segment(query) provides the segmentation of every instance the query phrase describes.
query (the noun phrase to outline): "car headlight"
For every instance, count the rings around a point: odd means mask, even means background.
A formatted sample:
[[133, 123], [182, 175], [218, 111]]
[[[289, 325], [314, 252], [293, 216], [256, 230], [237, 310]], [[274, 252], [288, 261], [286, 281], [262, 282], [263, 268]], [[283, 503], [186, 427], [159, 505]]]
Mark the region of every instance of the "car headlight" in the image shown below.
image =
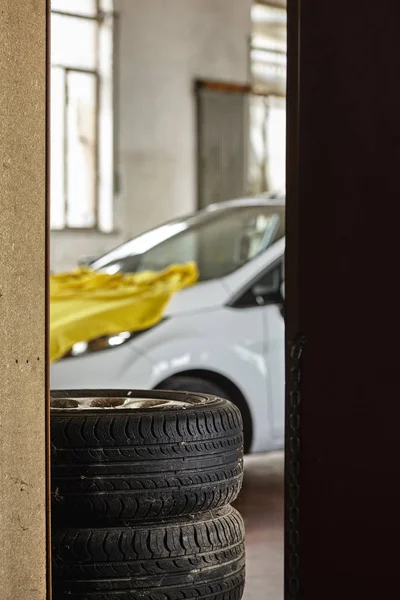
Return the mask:
[[[132, 332], [125, 331], [111, 336], [103, 336], [90, 341], [82, 341], [75, 343], [70, 351], [62, 357], [64, 358], [62, 359], [78, 357], [95, 352], [111, 349], [119, 346], [130, 341], [136, 337], [142, 334], [150, 329], [148, 329]], [[156, 326], [166, 320], [164, 317]], [[149, 328], [153, 329], [154, 327]]]
[[83, 341], [75, 343], [70, 351], [62, 358], [67, 358], [78, 357], [83, 355], [116, 347], [125, 343], [130, 340], [141, 332], [129, 333], [131, 332], [122, 332], [116, 335], [100, 337], [90, 341]]

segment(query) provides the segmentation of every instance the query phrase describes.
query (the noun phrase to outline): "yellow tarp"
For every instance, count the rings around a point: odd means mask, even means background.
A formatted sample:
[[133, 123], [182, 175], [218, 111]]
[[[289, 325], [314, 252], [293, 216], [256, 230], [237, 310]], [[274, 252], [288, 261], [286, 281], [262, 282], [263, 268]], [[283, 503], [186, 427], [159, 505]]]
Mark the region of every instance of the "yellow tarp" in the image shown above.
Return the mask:
[[146, 329], [156, 324], [162, 319], [165, 308], [174, 293], [195, 283], [198, 278], [198, 269], [194, 262], [183, 265], [173, 265], [159, 273], [149, 271], [128, 275], [119, 274], [111, 275], [93, 271], [87, 268], [78, 269], [69, 273], [52, 275], [50, 279], [50, 361], [54, 362], [69, 352], [75, 343], [83, 341], [90, 341], [103, 336], [115, 335], [124, 331], [132, 332]]

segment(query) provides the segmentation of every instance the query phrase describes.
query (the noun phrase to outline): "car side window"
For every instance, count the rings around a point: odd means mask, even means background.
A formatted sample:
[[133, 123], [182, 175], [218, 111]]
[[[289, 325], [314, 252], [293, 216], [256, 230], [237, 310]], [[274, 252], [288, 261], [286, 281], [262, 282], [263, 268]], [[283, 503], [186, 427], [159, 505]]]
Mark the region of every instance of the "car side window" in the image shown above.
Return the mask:
[[262, 305], [275, 304], [282, 302], [281, 293], [281, 286], [283, 279], [283, 261], [279, 261], [274, 266], [263, 273], [247, 287], [245, 291], [231, 304], [232, 308], [248, 308]]

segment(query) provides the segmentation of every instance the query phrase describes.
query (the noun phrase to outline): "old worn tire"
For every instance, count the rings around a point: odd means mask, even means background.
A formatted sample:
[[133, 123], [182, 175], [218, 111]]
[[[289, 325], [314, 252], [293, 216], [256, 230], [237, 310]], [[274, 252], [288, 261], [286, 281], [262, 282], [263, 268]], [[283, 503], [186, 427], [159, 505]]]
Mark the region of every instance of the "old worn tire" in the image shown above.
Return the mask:
[[137, 524], [133, 527], [77, 528], [55, 531], [52, 538], [53, 552], [53, 577], [54, 597], [58, 600], [65, 598], [73, 600], [188, 600], [206, 598], [210, 600], [240, 600], [243, 592], [245, 568], [244, 533], [243, 521], [236, 510], [229, 506], [194, 518], [169, 520], [157, 523]]
[[[53, 393], [51, 403], [52, 485], [52, 517], [55, 522], [80, 524], [111, 523], [148, 520], [192, 514], [218, 508], [234, 501], [241, 488], [243, 473], [243, 446], [241, 412], [227, 400], [200, 394], [160, 391], [113, 391], [97, 392], [69, 392], [70, 399], [65, 399], [66, 393]], [[158, 402], [161, 406], [152, 405]]]

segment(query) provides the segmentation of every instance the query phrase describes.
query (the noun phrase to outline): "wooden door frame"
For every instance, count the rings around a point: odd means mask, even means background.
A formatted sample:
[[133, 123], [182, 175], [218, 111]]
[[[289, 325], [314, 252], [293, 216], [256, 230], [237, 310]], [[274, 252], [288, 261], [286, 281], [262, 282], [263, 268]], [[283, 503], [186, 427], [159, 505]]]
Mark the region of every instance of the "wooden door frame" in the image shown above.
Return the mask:
[[2, 544], [0, 576], [1, 595], [3, 600], [42, 600], [51, 598], [50, 481], [48, 319], [49, 313], [49, 88], [50, 42], [50, 0], [36, 0], [32, 2], [15, 2], [0, 0], [3, 45], [0, 57], [3, 93], [0, 102], [1, 129], [5, 133], [0, 150], [0, 165], [2, 180], [0, 253], [3, 260], [0, 285], [0, 311], [3, 332], [0, 356], [2, 377], [0, 396], [0, 468], [2, 475], [0, 501], [1, 540]]

